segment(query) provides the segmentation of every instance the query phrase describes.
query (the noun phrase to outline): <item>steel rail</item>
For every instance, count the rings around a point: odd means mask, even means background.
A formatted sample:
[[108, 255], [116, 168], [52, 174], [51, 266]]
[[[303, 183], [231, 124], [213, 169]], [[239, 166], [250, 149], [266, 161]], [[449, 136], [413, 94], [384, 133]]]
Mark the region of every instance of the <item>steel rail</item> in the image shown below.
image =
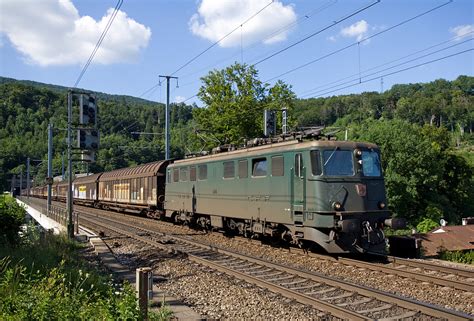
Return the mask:
[[[388, 303], [410, 310], [415, 311], [431, 316], [445, 318], [451, 320], [471, 320], [472, 316], [460, 312], [448, 310], [441, 307], [420, 302], [417, 301], [363, 286], [356, 286], [344, 281], [339, 280], [312, 272], [305, 271], [288, 267], [261, 259], [222, 249], [218, 247], [193, 241], [177, 236], [167, 236], [169, 238], [208, 250], [257, 264], [293, 275], [347, 291]], [[309, 296], [260, 279], [224, 266], [196, 254], [182, 252], [193, 260], [205, 263], [207, 266], [212, 265], [212, 267], [240, 278], [245, 274], [245, 280], [255, 284], [263, 285], [267, 288], [273, 289], [285, 296], [295, 299], [305, 304], [311, 305], [340, 317], [344, 318], [364, 320], [366, 316], [354, 312]], [[132, 238], [163, 249], [169, 250], [169, 247], [136, 234], [111, 227], [103, 223], [92, 220], [106, 228], [111, 229], [120, 234], [125, 234]], [[127, 223], [114, 221], [101, 217], [102, 219], [138, 230], [146, 231], [147, 233], [163, 235], [163, 233], [159, 233], [142, 227], [138, 227]], [[353, 315], [348, 315], [345, 313], [356, 313]], [[306, 300], [312, 300], [312, 303]]]
[[[404, 270], [396, 267], [385, 266], [378, 264], [342, 257], [335, 258], [330, 256], [320, 255], [313, 253], [308, 253], [309, 256], [321, 259], [334, 261], [351, 266], [355, 266], [368, 269], [374, 271], [396, 275], [401, 277], [414, 279], [419, 281], [432, 283], [440, 286], [447, 287], [470, 292], [474, 292], [474, 284], [470, 282], [448, 279], [432, 275], [428, 275], [424, 273], [416, 271]], [[463, 269], [443, 266], [428, 262], [422, 262], [390, 256], [385, 256], [389, 262], [395, 265], [404, 265], [408, 267], [412, 267], [421, 269], [424, 271], [432, 271], [451, 274], [462, 277], [474, 279], [474, 271], [470, 271]], [[290, 248], [290, 252], [305, 253], [304, 251], [300, 249]], [[135, 216], [134, 219], [140, 222], [143, 220]]]
[[[345, 309], [294, 291], [288, 289], [257, 278], [258, 277], [252, 277], [247, 274], [240, 272], [194, 254], [178, 251], [175, 248], [176, 253], [181, 253], [186, 254], [191, 261], [204, 265], [219, 271], [238, 278], [250, 283], [267, 288], [272, 291], [291, 299], [295, 299], [301, 303], [312, 306], [319, 310], [330, 313], [337, 317], [353, 320], [370, 320], [372, 319], [352, 311]], [[131, 238], [166, 251], [170, 249], [170, 245], [165, 245], [160, 243], [124, 230], [109, 226], [100, 222], [86, 218], [86, 220], [95, 224], [111, 230], [119, 234], [124, 234]]]

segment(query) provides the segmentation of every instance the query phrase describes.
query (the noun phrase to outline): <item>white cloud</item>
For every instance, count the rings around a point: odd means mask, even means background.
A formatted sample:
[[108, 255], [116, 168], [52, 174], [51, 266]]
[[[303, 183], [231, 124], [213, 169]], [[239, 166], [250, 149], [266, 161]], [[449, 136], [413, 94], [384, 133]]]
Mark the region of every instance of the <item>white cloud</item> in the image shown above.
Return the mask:
[[[189, 26], [192, 33], [196, 35], [214, 42], [222, 38], [235, 28], [252, 16], [270, 2], [267, 0], [250, 0], [228, 1], [202, 0], [199, 5], [198, 12], [193, 15], [189, 21]], [[218, 44], [222, 47], [227, 47], [240, 46], [241, 40], [241, 32], [244, 45], [260, 41], [285, 26], [296, 21], [297, 16], [292, 5], [284, 5], [279, 1], [274, 1], [271, 5], [243, 25], [241, 30], [237, 30]], [[264, 43], [269, 44], [286, 40], [289, 30], [276, 34], [272, 37], [263, 41]]]
[[474, 32], [474, 25], [461, 25], [456, 27], [450, 28], [450, 32], [454, 34], [454, 35], [459, 38], [456, 40], [461, 40], [462, 38], [467, 37], [473, 34]]
[[366, 35], [369, 29], [369, 25], [365, 20], [361, 20], [353, 24], [348, 27], [344, 28], [340, 31], [341, 36], [345, 37], [356, 38], [358, 42], [359, 41], [363, 39]]
[[176, 96], [175, 98], [175, 102], [178, 103], [180, 103], [186, 100], [186, 98], [182, 96]]
[[[44, 66], [57, 65], [84, 64], [88, 59], [108, 21], [114, 9], [109, 9], [106, 15], [97, 21], [89, 16], [80, 16], [78, 11], [70, 0], [43, 0], [39, 1], [19, 0], [2, 0], [1, 7], [2, 13], [0, 21], [0, 32], [6, 35], [15, 48], [25, 56], [28, 63]], [[151, 30], [143, 25], [128, 17], [125, 12], [119, 11], [92, 63], [107, 64], [122, 62], [130, 62], [135, 61], [141, 49], [146, 47], [151, 36]]]

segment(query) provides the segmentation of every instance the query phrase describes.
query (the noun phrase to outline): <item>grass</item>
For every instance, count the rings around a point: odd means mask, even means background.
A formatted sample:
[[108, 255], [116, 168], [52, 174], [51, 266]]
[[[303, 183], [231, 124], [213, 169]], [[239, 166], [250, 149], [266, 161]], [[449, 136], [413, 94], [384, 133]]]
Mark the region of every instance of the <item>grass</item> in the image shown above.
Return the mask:
[[[34, 227], [29, 227], [21, 238], [19, 243], [14, 245], [8, 244], [0, 244], [0, 319], [5, 320], [82, 320], [86, 319], [103, 320], [143, 320], [138, 308], [134, 290], [128, 283], [116, 284], [110, 275], [101, 272], [90, 266], [80, 258], [79, 251], [84, 247], [69, 240], [64, 236], [55, 236], [48, 233], [39, 233]], [[168, 308], [164, 307], [157, 313], [149, 312], [148, 319], [153, 320], [169, 320], [172, 314]]]

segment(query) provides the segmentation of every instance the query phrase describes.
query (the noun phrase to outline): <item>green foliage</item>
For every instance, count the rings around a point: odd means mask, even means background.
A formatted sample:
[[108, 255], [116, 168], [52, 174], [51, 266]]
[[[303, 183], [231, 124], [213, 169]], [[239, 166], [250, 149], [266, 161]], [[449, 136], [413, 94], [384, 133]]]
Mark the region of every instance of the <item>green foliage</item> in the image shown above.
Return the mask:
[[426, 233], [434, 229], [440, 225], [437, 222], [430, 218], [424, 218], [416, 227], [417, 231], [421, 233]]
[[23, 222], [26, 213], [25, 209], [18, 204], [15, 199], [10, 196], [6, 195], [0, 195], [0, 244], [5, 244], [15, 245], [18, 241], [19, 237], [20, 227]]
[[279, 81], [272, 88], [258, 80], [258, 71], [252, 66], [237, 63], [224, 69], [211, 71], [207, 76], [201, 78], [203, 84], [200, 89], [198, 95], [204, 104], [206, 108], [195, 109], [193, 115], [199, 128], [213, 134], [220, 142], [237, 144], [248, 138], [261, 137], [263, 132], [263, 113], [264, 109], [279, 110], [283, 107], [288, 108], [291, 112], [295, 98], [290, 86]]
[[437, 222], [441, 217], [454, 224], [460, 222], [460, 218], [474, 210], [468, 203], [474, 196], [470, 182], [474, 172], [465, 159], [451, 151], [449, 136], [446, 129], [429, 126], [422, 127], [400, 120], [368, 120], [352, 128], [352, 133], [356, 140], [370, 141], [380, 145], [382, 153], [382, 165], [384, 170], [390, 209], [397, 215], [407, 218], [413, 226], [417, 226], [425, 217]]
[[474, 264], [474, 250], [469, 250], [471, 251], [444, 251], [440, 253], [439, 257], [440, 259], [455, 262], [467, 264]]
[[[103, 275], [85, 265], [77, 256], [77, 252], [81, 247], [62, 236], [54, 236], [50, 234], [38, 234], [35, 228], [25, 234], [19, 248], [13, 249], [7, 246], [0, 246], [0, 319], [5, 320], [93, 320], [142, 320], [138, 307], [134, 289], [128, 284], [114, 284], [109, 276]], [[160, 314], [150, 313], [150, 319], [157, 320], [166, 320], [170, 318], [170, 314], [160, 310]]]

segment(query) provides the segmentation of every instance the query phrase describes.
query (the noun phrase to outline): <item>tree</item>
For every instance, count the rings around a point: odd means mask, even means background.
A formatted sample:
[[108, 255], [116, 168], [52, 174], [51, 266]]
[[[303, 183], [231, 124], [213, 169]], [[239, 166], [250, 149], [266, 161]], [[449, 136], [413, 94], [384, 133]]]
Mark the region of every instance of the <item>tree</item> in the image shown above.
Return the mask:
[[263, 84], [258, 78], [258, 72], [254, 67], [237, 63], [222, 70], [214, 70], [200, 80], [204, 83], [199, 90], [198, 96], [206, 107], [192, 110], [199, 129], [208, 131], [223, 143], [240, 143], [244, 139], [262, 136], [263, 122], [263, 109], [277, 109], [284, 107], [292, 109], [295, 96], [290, 86], [280, 81], [270, 88], [268, 84]]

